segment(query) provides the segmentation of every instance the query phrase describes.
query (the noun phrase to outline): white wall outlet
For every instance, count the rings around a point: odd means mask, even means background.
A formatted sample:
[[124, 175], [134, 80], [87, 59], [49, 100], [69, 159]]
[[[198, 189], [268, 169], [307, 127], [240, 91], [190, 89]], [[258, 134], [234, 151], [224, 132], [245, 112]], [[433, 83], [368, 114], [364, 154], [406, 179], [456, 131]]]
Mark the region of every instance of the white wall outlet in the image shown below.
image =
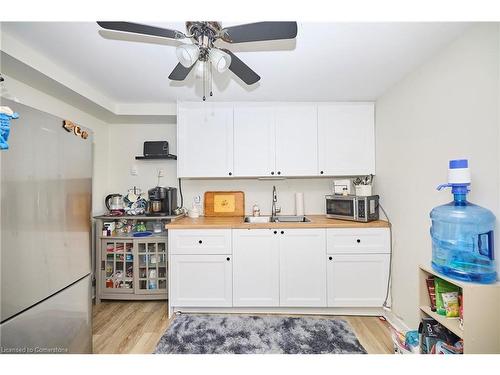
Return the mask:
[[163, 168], [159, 168], [161, 169], [158, 169], [158, 177], [164, 177], [165, 175], [165, 170]]
[[132, 165], [130, 169], [130, 175], [133, 176], [138, 176], [139, 174], [137, 165]]
[[198, 195], [194, 197], [194, 203], [196, 204], [200, 204], [201, 200], [201, 196], [199, 195]]

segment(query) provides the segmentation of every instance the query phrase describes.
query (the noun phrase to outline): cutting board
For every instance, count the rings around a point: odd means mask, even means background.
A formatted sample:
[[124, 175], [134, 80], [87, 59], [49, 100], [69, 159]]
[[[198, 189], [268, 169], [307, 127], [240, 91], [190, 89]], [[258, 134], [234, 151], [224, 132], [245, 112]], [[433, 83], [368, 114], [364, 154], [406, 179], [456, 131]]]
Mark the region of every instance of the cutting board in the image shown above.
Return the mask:
[[245, 205], [244, 192], [240, 191], [207, 191], [204, 195], [204, 215], [208, 217], [217, 217], [240, 216], [244, 216], [245, 212]]

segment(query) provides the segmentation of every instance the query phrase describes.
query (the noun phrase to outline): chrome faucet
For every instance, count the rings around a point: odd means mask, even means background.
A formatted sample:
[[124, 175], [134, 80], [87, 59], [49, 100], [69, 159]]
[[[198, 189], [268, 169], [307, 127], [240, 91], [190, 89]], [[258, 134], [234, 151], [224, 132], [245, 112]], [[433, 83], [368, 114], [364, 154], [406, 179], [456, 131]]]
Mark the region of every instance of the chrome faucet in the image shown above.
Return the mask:
[[276, 187], [274, 186], [273, 185], [273, 189], [272, 196], [273, 194], [272, 203], [271, 219], [273, 220], [276, 216], [276, 214], [281, 212], [281, 208], [280, 207], [276, 207], [277, 199]]

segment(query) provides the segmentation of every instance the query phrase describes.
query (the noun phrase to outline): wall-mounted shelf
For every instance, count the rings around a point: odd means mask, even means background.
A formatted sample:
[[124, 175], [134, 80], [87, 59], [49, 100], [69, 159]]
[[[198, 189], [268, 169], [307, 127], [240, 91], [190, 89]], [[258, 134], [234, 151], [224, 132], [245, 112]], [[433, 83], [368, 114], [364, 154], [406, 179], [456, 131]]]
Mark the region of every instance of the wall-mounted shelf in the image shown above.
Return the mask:
[[169, 155], [161, 156], [136, 156], [135, 159], [138, 160], [165, 160], [169, 159], [173, 160], [177, 160], [177, 156], [172, 154], [167, 154]]

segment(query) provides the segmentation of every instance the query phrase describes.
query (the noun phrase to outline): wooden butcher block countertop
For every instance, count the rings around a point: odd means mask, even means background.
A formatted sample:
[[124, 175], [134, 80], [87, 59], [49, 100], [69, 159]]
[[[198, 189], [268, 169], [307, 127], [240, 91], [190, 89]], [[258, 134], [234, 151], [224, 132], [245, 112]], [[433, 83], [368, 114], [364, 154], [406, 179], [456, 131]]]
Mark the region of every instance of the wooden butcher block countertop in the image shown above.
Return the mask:
[[307, 223], [295, 223], [291, 222], [281, 223], [245, 223], [243, 217], [204, 217], [194, 218], [184, 217], [167, 224], [167, 229], [246, 229], [251, 228], [255, 229], [278, 228], [384, 228], [389, 227], [388, 221], [379, 220], [366, 223], [332, 219], [326, 218], [326, 215], [305, 215], [312, 221]]

